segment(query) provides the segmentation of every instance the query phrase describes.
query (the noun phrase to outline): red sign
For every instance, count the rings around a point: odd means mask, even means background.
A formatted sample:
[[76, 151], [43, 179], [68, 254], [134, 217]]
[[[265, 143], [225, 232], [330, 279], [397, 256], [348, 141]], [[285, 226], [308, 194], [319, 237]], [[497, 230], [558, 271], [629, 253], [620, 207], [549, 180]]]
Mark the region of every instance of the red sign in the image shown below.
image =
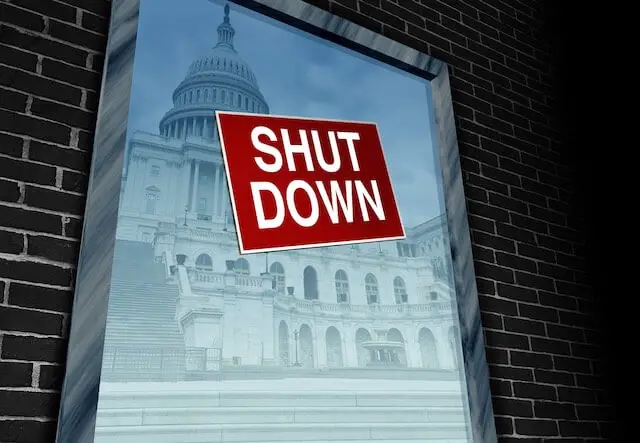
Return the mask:
[[260, 252], [398, 239], [405, 237], [376, 125], [371, 123], [310, 119], [217, 111], [216, 115], [241, 253]]

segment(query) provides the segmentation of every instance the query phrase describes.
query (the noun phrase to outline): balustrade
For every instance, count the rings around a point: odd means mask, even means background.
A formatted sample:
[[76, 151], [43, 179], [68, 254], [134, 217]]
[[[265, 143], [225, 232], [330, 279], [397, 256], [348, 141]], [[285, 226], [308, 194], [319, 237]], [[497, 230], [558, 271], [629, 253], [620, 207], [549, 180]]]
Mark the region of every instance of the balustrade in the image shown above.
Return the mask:
[[378, 317], [392, 317], [394, 318], [408, 316], [431, 316], [441, 314], [450, 314], [452, 310], [452, 305], [447, 302], [436, 301], [423, 304], [408, 304], [386, 305], [373, 304], [371, 305], [352, 305], [344, 303], [325, 303], [317, 301], [302, 300], [296, 299], [282, 295], [275, 296], [276, 306], [288, 310], [293, 309], [301, 313], [308, 314], [324, 314], [329, 316], [334, 315], [344, 316], [345, 315], [364, 318], [373, 316]]
[[[290, 295], [275, 294], [276, 306], [287, 310], [293, 309], [301, 313], [314, 314], [320, 314], [342, 316], [346, 315], [365, 318], [373, 315], [377, 317], [397, 317], [445, 314], [451, 312], [452, 304], [447, 301], [432, 301], [422, 304], [406, 304], [384, 305], [379, 304], [363, 305], [354, 305], [346, 303], [326, 303], [315, 300], [307, 300], [297, 299]], [[222, 288], [229, 284], [229, 273], [224, 273], [188, 268], [189, 283], [193, 286], [209, 289]], [[273, 288], [269, 276], [255, 276], [235, 274], [232, 278], [232, 282], [239, 291], [259, 292]]]

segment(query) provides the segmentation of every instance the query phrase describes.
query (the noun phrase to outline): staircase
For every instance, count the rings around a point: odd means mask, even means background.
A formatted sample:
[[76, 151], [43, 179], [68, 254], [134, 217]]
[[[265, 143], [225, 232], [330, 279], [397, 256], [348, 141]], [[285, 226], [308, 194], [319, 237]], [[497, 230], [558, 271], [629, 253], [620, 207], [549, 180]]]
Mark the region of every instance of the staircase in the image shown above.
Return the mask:
[[164, 264], [154, 262], [154, 255], [151, 245], [139, 242], [117, 241], [116, 245], [110, 292], [103, 362], [103, 381], [152, 380], [177, 379], [182, 371], [185, 359], [184, 341], [174, 317], [178, 291], [177, 286], [166, 282]]
[[445, 443], [468, 443], [461, 396], [456, 388], [460, 382], [423, 382], [351, 380], [312, 381], [306, 379], [278, 382], [267, 381], [194, 382], [169, 384], [165, 383], [108, 385], [101, 390], [94, 443], [282, 443], [286, 442], [307, 443], [420, 443], [424, 442]]

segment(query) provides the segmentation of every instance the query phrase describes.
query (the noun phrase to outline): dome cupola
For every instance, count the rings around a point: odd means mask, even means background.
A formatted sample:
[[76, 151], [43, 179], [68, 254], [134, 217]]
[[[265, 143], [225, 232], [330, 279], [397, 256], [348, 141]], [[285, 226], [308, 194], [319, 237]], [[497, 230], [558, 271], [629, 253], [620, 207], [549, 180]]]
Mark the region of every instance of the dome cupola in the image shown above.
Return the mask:
[[224, 6], [224, 19], [217, 29], [218, 40], [215, 46], [192, 62], [188, 69], [185, 77], [173, 92], [173, 108], [165, 114], [160, 123], [160, 133], [164, 136], [183, 139], [190, 134], [209, 138], [217, 138], [215, 132], [215, 117], [214, 112], [218, 110], [257, 113], [269, 113], [269, 108], [259, 88], [256, 77], [250, 67], [239, 55], [234, 46], [235, 30], [231, 24], [229, 16], [229, 4]]

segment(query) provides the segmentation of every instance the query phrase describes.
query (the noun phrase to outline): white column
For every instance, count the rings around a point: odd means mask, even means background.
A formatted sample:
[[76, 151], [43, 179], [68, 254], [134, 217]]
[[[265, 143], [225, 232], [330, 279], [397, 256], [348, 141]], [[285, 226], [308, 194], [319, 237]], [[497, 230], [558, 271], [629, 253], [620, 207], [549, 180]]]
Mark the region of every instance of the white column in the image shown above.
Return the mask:
[[179, 179], [175, 201], [175, 217], [183, 217], [185, 207], [189, 202], [189, 184], [190, 180], [191, 164], [189, 159], [185, 158], [180, 166]]
[[407, 366], [410, 367], [416, 367], [416, 368], [421, 366], [421, 359], [417, 337], [416, 332], [413, 328], [407, 328], [403, 333], [405, 340], [405, 354], [407, 358]]
[[139, 190], [135, 187], [136, 175], [137, 158], [132, 156], [129, 164], [128, 165], [127, 176], [125, 184], [125, 190], [123, 195], [121, 204], [123, 208], [131, 209], [133, 205], [133, 200], [135, 197], [135, 193]]
[[222, 174], [222, 184], [221, 188], [222, 194], [222, 210], [223, 214], [228, 208], [231, 212], [231, 206], [229, 200], [229, 194], [226, 176], [226, 174]]
[[146, 161], [142, 157], [138, 157], [137, 161], [136, 170], [136, 184], [135, 188], [137, 192], [135, 198], [135, 206], [139, 212], [145, 212], [145, 180], [146, 176], [145, 172], [145, 167]]
[[436, 351], [438, 358], [439, 368], [455, 368], [455, 363], [454, 356], [451, 349], [448, 338], [448, 328], [446, 325], [442, 325], [438, 330], [431, 330], [434, 335]]
[[198, 193], [199, 175], [200, 161], [195, 159], [195, 170], [193, 178], [192, 195], [191, 209], [191, 213], [195, 213], [197, 210], [197, 199]]
[[219, 213], [220, 199], [221, 195], [220, 188], [220, 165], [214, 162], [215, 172], [215, 178], [214, 182], [215, 190], [214, 188], [213, 209], [213, 216], [215, 216]]

